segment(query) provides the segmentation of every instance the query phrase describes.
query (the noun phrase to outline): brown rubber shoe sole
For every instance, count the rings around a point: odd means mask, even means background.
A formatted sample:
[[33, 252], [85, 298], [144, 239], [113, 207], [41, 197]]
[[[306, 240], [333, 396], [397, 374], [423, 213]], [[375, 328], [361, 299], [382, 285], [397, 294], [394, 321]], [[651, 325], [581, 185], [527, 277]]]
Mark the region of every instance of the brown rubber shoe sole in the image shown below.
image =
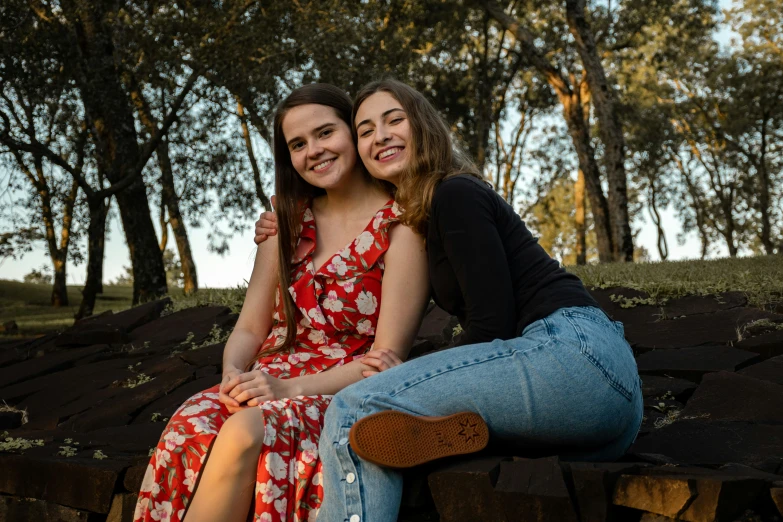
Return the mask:
[[361, 458], [379, 465], [394, 468], [407, 468], [445, 457], [476, 452], [486, 447], [489, 439], [489, 431], [483, 419], [477, 414], [470, 412], [463, 412], [443, 417], [433, 417], [417, 416], [395, 411], [385, 411], [370, 415], [359, 420], [352, 427], [349, 434], [349, 441], [354, 452]]

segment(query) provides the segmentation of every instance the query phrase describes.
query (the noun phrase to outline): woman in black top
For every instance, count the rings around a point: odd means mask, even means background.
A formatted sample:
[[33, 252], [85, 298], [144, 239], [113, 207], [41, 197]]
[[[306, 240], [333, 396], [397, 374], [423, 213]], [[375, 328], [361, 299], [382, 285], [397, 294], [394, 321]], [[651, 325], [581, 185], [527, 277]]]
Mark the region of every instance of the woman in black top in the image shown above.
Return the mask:
[[402, 484], [401, 475], [392, 469], [411, 466], [439, 457], [481, 449], [489, 438], [506, 439], [535, 453], [559, 454], [570, 460], [612, 460], [622, 455], [634, 440], [642, 420], [642, 397], [636, 365], [619, 323], [609, 320], [576, 276], [568, 273], [546, 254], [511, 207], [482, 180], [476, 168], [452, 143], [447, 127], [430, 103], [419, 92], [397, 81], [385, 80], [363, 87], [354, 103], [353, 121], [358, 153], [371, 175], [397, 185], [396, 201], [404, 211], [400, 220], [425, 236], [434, 302], [459, 318], [463, 330], [462, 345], [403, 363], [384, 346], [376, 346], [362, 361], [378, 369], [378, 373], [337, 393], [329, 407], [319, 447], [323, 465], [324, 499], [318, 521], [389, 522], [397, 520]]

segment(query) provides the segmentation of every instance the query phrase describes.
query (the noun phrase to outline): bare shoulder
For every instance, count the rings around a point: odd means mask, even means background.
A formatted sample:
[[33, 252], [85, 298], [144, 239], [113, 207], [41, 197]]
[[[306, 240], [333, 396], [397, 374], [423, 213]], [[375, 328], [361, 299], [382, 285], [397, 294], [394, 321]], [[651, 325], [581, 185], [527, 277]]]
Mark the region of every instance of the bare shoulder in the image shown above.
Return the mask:
[[424, 238], [421, 236], [408, 226], [402, 224], [398, 224], [390, 228], [389, 235], [389, 252], [400, 251], [406, 251], [412, 249], [424, 249]]

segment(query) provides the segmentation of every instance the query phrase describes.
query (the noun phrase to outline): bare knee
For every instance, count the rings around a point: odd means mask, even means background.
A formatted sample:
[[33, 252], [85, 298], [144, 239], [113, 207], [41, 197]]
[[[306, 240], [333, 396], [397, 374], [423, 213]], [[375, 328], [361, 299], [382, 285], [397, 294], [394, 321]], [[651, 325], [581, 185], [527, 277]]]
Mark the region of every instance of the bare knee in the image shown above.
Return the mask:
[[258, 408], [248, 408], [230, 416], [220, 430], [216, 443], [216, 449], [219, 444], [221, 451], [235, 453], [237, 457], [245, 457], [252, 454], [256, 456], [260, 453], [264, 440], [264, 420], [262, 411]]

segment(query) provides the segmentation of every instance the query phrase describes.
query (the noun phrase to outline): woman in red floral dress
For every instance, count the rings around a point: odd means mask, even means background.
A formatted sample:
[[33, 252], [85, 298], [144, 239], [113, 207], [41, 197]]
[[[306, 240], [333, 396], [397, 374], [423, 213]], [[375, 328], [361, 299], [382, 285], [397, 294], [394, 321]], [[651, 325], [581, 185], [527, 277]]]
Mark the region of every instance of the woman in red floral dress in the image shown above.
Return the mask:
[[318, 445], [324, 414], [333, 393], [377, 370], [360, 359], [376, 345], [369, 358], [383, 358], [386, 349], [404, 359], [412, 343], [428, 293], [426, 258], [421, 239], [405, 226], [396, 226], [398, 210], [384, 187], [370, 179], [356, 155], [350, 129], [351, 99], [334, 86], [316, 84], [295, 90], [278, 109], [275, 118], [276, 191], [278, 196], [279, 242], [275, 238], [260, 245], [242, 311], [224, 351], [222, 383], [190, 398], [173, 414], [155, 450], [142, 485], [134, 520], [141, 521], [314, 521], [323, 496]]

